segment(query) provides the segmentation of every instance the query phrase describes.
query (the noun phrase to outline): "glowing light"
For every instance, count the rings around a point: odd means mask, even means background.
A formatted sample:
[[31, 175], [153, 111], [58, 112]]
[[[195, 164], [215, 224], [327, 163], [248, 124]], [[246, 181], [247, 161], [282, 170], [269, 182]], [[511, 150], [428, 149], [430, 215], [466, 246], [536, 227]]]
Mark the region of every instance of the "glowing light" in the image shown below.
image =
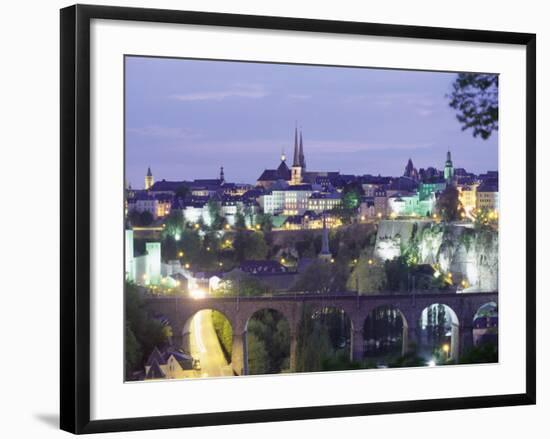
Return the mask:
[[190, 268], [190, 264], [188, 263], [186, 263], [185, 266], [186, 269], [189, 269]]
[[179, 256], [180, 258], [184, 256], [184, 252], [182, 251], [181, 250], [178, 254], [178, 258]]
[[377, 215], [378, 218], [381, 218], [382, 217], [382, 213], [380, 212], [378, 212]]
[[286, 262], [285, 258], [281, 258], [280, 262], [281, 264], [285, 264]]
[[260, 225], [258, 224], [256, 224], [255, 228], [257, 229], [255, 230], [260, 230]]
[[335, 261], [333, 257], [330, 261], [332, 263], [336, 262]]
[[225, 225], [225, 230], [229, 230], [230, 229], [230, 225], [228, 224]]
[[201, 226], [197, 223], [195, 223], [194, 228], [197, 229]]
[[427, 364], [427, 366], [431, 367], [435, 367], [436, 365], [436, 363], [434, 359], [430, 360]]
[[218, 266], [219, 265], [221, 268], [223, 266], [223, 262], [219, 262]]
[[181, 239], [181, 235], [178, 233], [176, 233], [174, 237], [176, 241], [179, 241]]
[[361, 221], [365, 221], [365, 219], [366, 219], [364, 215], [362, 216], [361, 217]]
[[373, 260], [371, 259], [369, 259], [368, 262], [369, 265], [373, 265]]
[[448, 344], [444, 344], [442, 347], [443, 351], [446, 353], [448, 353], [450, 349], [449, 345]]
[[191, 289], [190, 292], [190, 296], [195, 299], [202, 299], [206, 297], [206, 292], [203, 290], [197, 288], [195, 289]]

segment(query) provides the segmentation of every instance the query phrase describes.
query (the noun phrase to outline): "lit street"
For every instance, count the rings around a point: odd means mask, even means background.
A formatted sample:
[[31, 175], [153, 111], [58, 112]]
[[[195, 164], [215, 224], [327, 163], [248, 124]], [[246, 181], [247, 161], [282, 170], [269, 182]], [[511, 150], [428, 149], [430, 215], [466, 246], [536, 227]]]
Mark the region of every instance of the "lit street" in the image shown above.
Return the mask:
[[201, 370], [196, 372], [199, 377], [228, 376], [233, 376], [231, 367], [226, 361], [220, 345], [212, 322], [210, 309], [197, 312], [191, 323], [190, 330], [190, 348], [193, 358], [200, 360]]

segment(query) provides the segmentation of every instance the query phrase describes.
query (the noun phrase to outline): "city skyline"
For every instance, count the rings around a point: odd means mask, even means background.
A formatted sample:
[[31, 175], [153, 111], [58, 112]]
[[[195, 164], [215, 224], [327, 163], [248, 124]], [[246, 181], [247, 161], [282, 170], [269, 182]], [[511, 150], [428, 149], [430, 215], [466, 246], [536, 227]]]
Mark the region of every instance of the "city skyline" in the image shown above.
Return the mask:
[[338, 171], [346, 174], [401, 175], [410, 157], [417, 168], [435, 167], [442, 170], [446, 151], [451, 150], [455, 165], [476, 173], [498, 169], [498, 137], [494, 136], [487, 140], [474, 139], [469, 131], [463, 132], [444, 94], [449, 92], [455, 73], [405, 71], [359, 68], [348, 68], [153, 58], [127, 57], [126, 65], [126, 181], [136, 187], [142, 187], [147, 167], [151, 167], [156, 180], [188, 180], [217, 177], [223, 165], [227, 181], [254, 184], [263, 170], [276, 167], [284, 151], [287, 163], [291, 165], [295, 126], [303, 131], [305, 153], [308, 158], [308, 169]]

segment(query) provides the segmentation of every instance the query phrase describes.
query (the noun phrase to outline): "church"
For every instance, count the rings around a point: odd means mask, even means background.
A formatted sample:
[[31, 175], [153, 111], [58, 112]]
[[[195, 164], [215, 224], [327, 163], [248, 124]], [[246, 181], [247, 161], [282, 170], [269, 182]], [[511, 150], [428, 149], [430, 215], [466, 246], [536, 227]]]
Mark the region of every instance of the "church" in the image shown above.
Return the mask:
[[289, 168], [286, 162], [286, 157], [284, 153], [281, 156], [281, 161], [279, 165], [276, 169], [265, 169], [256, 182], [257, 186], [260, 186], [267, 190], [271, 189], [274, 187], [282, 188], [288, 186], [296, 186], [306, 184], [317, 184], [325, 186], [338, 180], [340, 172], [324, 171], [306, 171], [306, 164], [302, 131], [295, 128], [294, 139], [294, 152], [292, 166]]

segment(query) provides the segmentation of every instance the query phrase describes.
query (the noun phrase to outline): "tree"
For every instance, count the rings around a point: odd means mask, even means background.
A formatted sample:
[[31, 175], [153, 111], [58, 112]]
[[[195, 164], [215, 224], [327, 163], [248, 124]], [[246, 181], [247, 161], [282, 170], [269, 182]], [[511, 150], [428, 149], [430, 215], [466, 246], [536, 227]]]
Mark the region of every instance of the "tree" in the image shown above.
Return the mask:
[[209, 213], [211, 219], [210, 226], [213, 230], [221, 230], [225, 224], [226, 221], [224, 217], [222, 216], [220, 203], [212, 199], [210, 199], [207, 204]]
[[459, 193], [456, 187], [452, 185], [450, 185], [442, 192], [437, 200], [437, 208], [441, 217], [445, 221], [455, 221], [460, 219], [464, 213], [463, 207], [459, 199]]
[[239, 230], [245, 229], [246, 227], [246, 221], [245, 216], [239, 208], [235, 217], [235, 228]]
[[347, 289], [351, 291], [357, 291], [361, 294], [377, 293], [385, 288], [387, 283], [385, 266], [380, 261], [374, 258], [370, 252], [364, 252], [359, 258], [347, 282]]
[[319, 320], [312, 317], [312, 311], [310, 307], [306, 305], [302, 307], [302, 314], [298, 329], [297, 339], [296, 362], [296, 372], [311, 372], [323, 370], [323, 360], [331, 355], [332, 351], [330, 345], [330, 340], [327, 328], [321, 324]]
[[124, 340], [125, 356], [125, 375], [127, 380], [131, 380], [131, 373], [141, 368], [142, 355], [141, 349], [139, 343], [132, 330], [128, 321], [126, 321], [125, 330]]
[[140, 213], [140, 225], [144, 226], [148, 226], [152, 223], [154, 219], [152, 214], [148, 211], [144, 211]]
[[450, 100], [449, 105], [458, 112], [456, 116], [462, 126], [462, 130], [472, 129], [474, 137], [480, 136], [483, 140], [490, 137], [492, 133], [498, 131], [498, 119], [499, 115], [498, 94], [498, 75], [494, 74], [464, 73], [459, 73], [452, 85], [453, 90], [450, 96]]
[[[288, 369], [290, 352], [290, 332], [288, 323], [282, 314], [274, 310], [269, 309], [265, 309], [257, 312], [250, 318], [247, 329], [247, 333], [249, 354], [249, 367], [250, 374], [273, 373], [280, 373], [283, 369]], [[253, 351], [253, 356], [250, 355]]]
[[268, 214], [260, 214], [257, 219], [258, 223], [259, 224], [260, 224], [261, 229], [264, 233], [268, 233], [272, 231], [273, 226], [272, 219], [272, 215]]
[[266, 243], [262, 232], [254, 232], [250, 233], [247, 231], [240, 230], [235, 234], [235, 238], [233, 242], [233, 247], [235, 250], [236, 259], [240, 262], [247, 260], [262, 260], [266, 258], [268, 250], [268, 247]]
[[149, 316], [145, 310], [142, 297], [136, 285], [131, 283], [126, 283], [124, 291], [125, 293], [125, 315], [126, 319], [125, 330], [125, 342], [128, 344], [125, 347], [125, 368], [127, 374], [144, 364], [146, 358], [152, 351], [156, 347], [161, 347], [168, 342], [168, 337], [169, 333], [159, 321]]
[[147, 226], [152, 223], [154, 219], [152, 214], [148, 211], [144, 211], [140, 212], [136, 210], [131, 210], [128, 214], [128, 220], [132, 226]]
[[332, 264], [328, 264], [325, 262], [319, 260], [314, 262], [306, 268], [304, 272], [299, 275], [294, 288], [301, 291], [316, 293], [327, 293], [332, 290], [332, 281], [333, 277], [332, 270]]
[[185, 226], [184, 215], [183, 217], [182, 211], [178, 210], [172, 210], [166, 218], [164, 222], [165, 226], [163, 233], [165, 236], [168, 235], [175, 237], [181, 236], [181, 234]]

